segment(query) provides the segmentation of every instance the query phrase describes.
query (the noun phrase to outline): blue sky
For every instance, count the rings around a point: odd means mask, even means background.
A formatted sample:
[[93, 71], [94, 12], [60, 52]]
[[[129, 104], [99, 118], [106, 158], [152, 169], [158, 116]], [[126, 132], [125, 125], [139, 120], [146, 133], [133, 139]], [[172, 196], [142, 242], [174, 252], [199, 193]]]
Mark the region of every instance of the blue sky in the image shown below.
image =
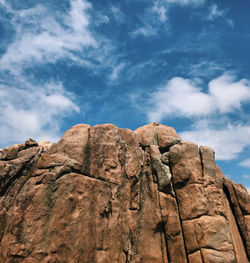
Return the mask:
[[27, 138], [32, 137], [37, 140], [47, 139], [53, 142], [57, 141], [66, 130], [78, 123], [87, 123], [91, 125], [102, 123], [113, 123], [119, 127], [135, 129], [154, 120], [174, 127], [183, 139], [210, 146], [215, 149], [217, 162], [225, 174], [233, 180], [250, 188], [250, 66], [249, 53], [250, 31], [249, 1], [222, 0], [218, 1], [198, 0], [91, 0], [55, 0], [51, 1], [31, 0], [0, 0], [0, 148], [23, 142]]

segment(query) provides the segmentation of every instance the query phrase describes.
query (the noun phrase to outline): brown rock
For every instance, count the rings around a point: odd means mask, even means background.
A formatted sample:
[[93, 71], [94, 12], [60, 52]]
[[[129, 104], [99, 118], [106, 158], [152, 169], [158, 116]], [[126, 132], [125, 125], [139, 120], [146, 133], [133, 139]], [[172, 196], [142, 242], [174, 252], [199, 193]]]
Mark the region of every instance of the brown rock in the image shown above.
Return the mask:
[[180, 213], [181, 217], [183, 220], [196, 218], [202, 215], [203, 215], [207, 214], [208, 210], [207, 205], [207, 200], [205, 196], [204, 190], [201, 184], [189, 184], [184, 187], [179, 189], [176, 189], [176, 193], [179, 203], [180, 209]]
[[150, 148], [150, 153], [151, 157], [152, 165], [153, 172], [155, 172], [157, 176], [157, 180], [159, 188], [159, 192], [160, 191], [167, 193], [170, 188], [170, 192], [174, 194], [172, 188], [172, 179], [171, 181], [172, 176], [170, 172], [170, 168], [166, 165], [162, 163], [160, 151], [159, 152], [158, 146], [154, 145], [151, 145]]
[[180, 184], [184, 185], [186, 184], [195, 183], [202, 184], [204, 180], [203, 178], [202, 171], [201, 161], [199, 152], [198, 147], [196, 144], [187, 142], [182, 142], [179, 144], [175, 145], [170, 148], [170, 155], [169, 153], [170, 163], [172, 168], [173, 178], [174, 184]]
[[[217, 262], [217, 251], [219, 255], [224, 255], [224, 262], [235, 262], [235, 255], [231, 237], [228, 224], [225, 218], [220, 216], [213, 217], [209, 216], [203, 216], [197, 219], [185, 221], [183, 223], [184, 234], [187, 246], [188, 253], [192, 255], [196, 251], [201, 248], [202, 259], [205, 252], [205, 255], [209, 254], [209, 260], [204, 262]], [[210, 248], [209, 252], [202, 250], [203, 249]], [[229, 255], [230, 259], [229, 261], [226, 261], [227, 255]], [[215, 255], [211, 250], [215, 250]]]
[[38, 144], [34, 139], [30, 138], [29, 139], [25, 141], [25, 147], [29, 148], [28, 147], [38, 146]]
[[[235, 184], [228, 179], [226, 177], [223, 187], [225, 193], [228, 201], [233, 214], [235, 215], [235, 218], [239, 227], [238, 229], [241, 235], [244, 246], [249, 259], [250, 257], [250, 241], [249, 234], [245, 220], [244, 213], [245, 211], [241, 209], [240, 202], [242, 203], [239, 199], [240, 194], [239, 193], [239, 188], [241, 188], [241, 186]], [[250, 199], [246, 198], [246, 202], [250, 202], [248, 200]], [[244, 207], [248, 207], [247, 203]], [[247, 190], [246, 193], [247, 195]]]
[[180, 142], [180, 138], [172, 127], [170, 127], [163, 125], [154, 122], [154, 123], [149, 124], [141, 127], [134, 131], [139, 142], [141, 146], [145, 147], [151, 145], [157, 145], [162, 149], [167, 150], [172, 146]]
[[[213, 249], [207, 248], [202, 248], [201, 251], [202, 256], [203, 260], [203, 262], [210, 262], [223, 263], [227, 262], [228, 263], [234, 263], [236, 262], [235, 258], [234, 253], [233, 251], [227, 252], [229, 251], [218, 251]], [[247, 261], [246, 263], [248, 263]]]
[[49, 148], [50, 148], [51, 144], [48, 140], [43, 140], [38, 143], [39, 146], [44, 148], [46, 152]]
[[161, 155], [161, 159], [162, 163], [166, 164], [164, 165], [169, 165], [169, 152], [166, 152]]
[[183, 263], [187, 262], [187, 257], [185, 247], [185, 243], [183, 237], [183, 233], [181, 221], [179, 215], [179, 211], [177, 202], [175, 198], [168, 194], [160, 193], [160, 202], [162, 221], [163, 227], [164, 227], [166, 243], [167, 247], [169, 262]]
[[200, 251], [197, 251], [193, 253], [188, 256], [189, 260], [189, 262], [196, 263], [203, 263], [202, 257]]
[[89, 130], [90, 126], [85, 124], [79, 124], [74, 126], [66, 132], [64, 134], [61, 139], [58, 143], [52, 144], [48, 152], [46, 153], [49, 155], [57, 154], [59, 153], [66, 156], [70, 159], [74, 159], [75, 160], [81, 165], [86, 158], [87, 160], [87, 156], [85, 156], [86, 152], [89, 135]]
[[[229, 222], [229, 226], [232, 239], [235, 252], [236, 260], [238, 262], [248, 262], [247, 257], [246, 251], [242, 238], [241, 238], [239, 229], [237, 225], [236, 219], [230, 206], [229, 200], [226, 197], [226, 206], [225, 204], [226, 211], [226, 215]], [[247, 222], [245, 222], [246, 226], [247, 228]]]
[[12, 160], [16, 158], [18, 153], [19, 152], [21, 147], [25, 148], [24, 147], [24, 146], [17, 145], [13, 145], [13, 146], [3, 149], [0, 153], [0, 160]]
[[196, 144], [181, 141], [174, 129], [157, 123], [153, 123], [139, 128], [134, 132], [128, 129], [121, 129], [111, 124], [97, 125], [93, 127], [83, 124], [76, 125], [64, 134], [59, 142], [51, 145], [48, 141], [37, 143], [31, 139], [22, 144], [13, 146], [0, 151], [0, 262], [9, 263], [15, 262], [34, 263], [38, 262], [79, 263], [91, 262], [96, 263], [114, 262], [139, 263], [157, 262], [172, 263], [191, 263], [234, 262], [247, 263], [250, 257], [250, 197], [245, 188], [232, 182], [224, 176], [214, 160], [213, 149], [202, 146], [199, 150]]
[[223, 187], [222, 185], [224, 180], [224, 176], [221, 171], [217, 166], [215, 162], [214, 155], [214, 150], [208, 147], [202, 146], [199, 148], [200, 152], [202, 165], [202, 171], [204, 178], [204, 192], [207, 199], [208, 214], [213, 216], [214, 215], [220, 215], [225, 216], [226, 212], [225, 208], [226, 206], [225, 199], [223, 191]]

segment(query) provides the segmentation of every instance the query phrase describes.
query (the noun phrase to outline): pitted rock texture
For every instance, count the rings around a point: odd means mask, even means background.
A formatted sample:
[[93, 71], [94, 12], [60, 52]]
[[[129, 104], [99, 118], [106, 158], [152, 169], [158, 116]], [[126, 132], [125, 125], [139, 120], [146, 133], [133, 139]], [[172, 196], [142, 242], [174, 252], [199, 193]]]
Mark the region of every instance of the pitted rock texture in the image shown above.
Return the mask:
[[177, 263], [247, 263], [250, 257], [250, 195], [244, 187], [234, 183], [224, 176], [214, 160], [214, 152], [211, 148], [182, 141], [173, 128], [153, 122], [134, 131], [119, 128], [111, 124], [99, 125], [93, 127], [83, 124], [76, 125], [66, 132], [59, 142], [51, 145], [46, 141], [38, 143], [31, 139], [20, 145], [15, 145], [0, 151], [0, 263], [22, 262], [27, 263], [99, 263], [122, 262], [127, 263], [152, 262]]

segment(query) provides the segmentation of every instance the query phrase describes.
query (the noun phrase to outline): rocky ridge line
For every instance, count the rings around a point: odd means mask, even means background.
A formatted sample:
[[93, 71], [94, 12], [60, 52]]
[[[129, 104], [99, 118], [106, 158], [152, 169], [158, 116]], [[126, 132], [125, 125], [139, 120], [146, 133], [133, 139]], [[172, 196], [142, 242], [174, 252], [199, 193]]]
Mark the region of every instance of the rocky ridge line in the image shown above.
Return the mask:
[[48, 263], [59, 262], [125, 262], [207, 263], [211, 262], [222, 263], [247, 263], [250, 257], [250, 195], [243, 186], [234, 183], [224, 176], [214, 160], [214, 151], [210, 148], [181, 140], [174, 129], [157, 123], [152, 123], [133, 131], [119, 128], [111, 124], [97, 125], [93, 127], [83, 124], [76, 125], [66, 132], [59, 142], [51, 145], [47, 142], [37, 143], [31, 139], [20, 145], [15, 145], [0, 151], [0, 262]]

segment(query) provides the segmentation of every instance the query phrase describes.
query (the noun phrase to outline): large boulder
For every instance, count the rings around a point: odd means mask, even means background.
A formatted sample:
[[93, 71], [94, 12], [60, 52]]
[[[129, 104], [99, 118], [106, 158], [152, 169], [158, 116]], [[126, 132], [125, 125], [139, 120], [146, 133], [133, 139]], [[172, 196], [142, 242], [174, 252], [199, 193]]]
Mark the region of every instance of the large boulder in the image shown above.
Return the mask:
[[173, 128], [155, 122], [132, 131], [128, 129], [121, 129], [111, 124], [97, 125], [93, 127], [85, 124], [80, 124], [73, 127], [64, 134], [59, 142], [51, 144], [47, 141], [37, 143], [31, 139], [22, 144], [16, 145], [0, 150], [0, 262], [11, 263], [19, 262], [28, 263], [89, 263], [121, 262], [140, 263], [158, 262], [171, 263], [231, 263], [236, 262], [247, 263], [250, 257], [250, 195], [244, 187], [234, 183], [224, 176], [214, 160], [214, 152], [211, 148], [182, 141]]
[[143, 126], [139, 128], [134, 132], [136, 135], [138, 141], [141, 146], [146, 147], [150, 145], [158, 145], [160, 149], [168, 150], [169, 148], [175, 144], [179, 143], [181, 139], [180, 138], [176, 132], [174, 128], [163, 125], [159, 123], [153, 122], [153, 123]]

